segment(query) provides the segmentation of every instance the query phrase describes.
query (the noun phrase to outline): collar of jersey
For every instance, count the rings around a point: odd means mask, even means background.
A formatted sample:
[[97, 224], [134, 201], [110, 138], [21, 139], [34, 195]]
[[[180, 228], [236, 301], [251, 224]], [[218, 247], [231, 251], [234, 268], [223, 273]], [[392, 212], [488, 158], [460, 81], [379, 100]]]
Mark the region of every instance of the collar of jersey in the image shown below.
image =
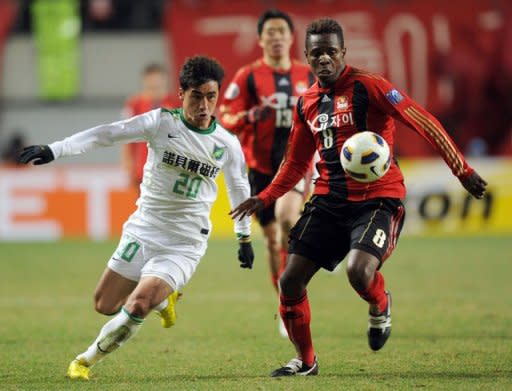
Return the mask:
[[181, 107], [179, 110], [180, 118], [184, 124], [188, 129], [203, 135], [211, 134], [215, 129], [217, 124], [216, 121], [215, 117], [212, 117], [212, 121], [210, 125], [207, 129], [201, 129], [193, 125], [186, 120], [183, 113], [183, 109]]
[[290, 59], [291, 63], [290, 67], [288, 69], [272, 67], [272, 66], [266, 63], [263, 58], [260, 58], [260, 62], [261, 66], [269, 70], [274, 73], [282, 74], [283, 75], [288, 74], [291, 70], [294, 64], [294, 60], [292, 59]]

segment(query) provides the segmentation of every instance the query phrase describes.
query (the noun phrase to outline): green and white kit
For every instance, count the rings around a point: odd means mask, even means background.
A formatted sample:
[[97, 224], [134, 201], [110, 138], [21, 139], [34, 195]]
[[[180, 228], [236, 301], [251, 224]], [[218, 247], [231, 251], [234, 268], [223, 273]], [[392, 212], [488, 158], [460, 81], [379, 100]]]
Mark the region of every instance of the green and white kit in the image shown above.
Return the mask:
[[[196, 128], [185, 120], [181, 109], [157, 109], [129, 119], [95, 127], [49, 145], [56, 159], [85, 153], [95, 148], [133, 142], [146, 141], [148, 146], [148, 154], [136, 210], [123, 225], [123, 236], [119, 246], [109, 262], [109, 267], [127, 278], [137, 281], [143, 275], [155, 275], [165, 280], [175, 289], [180, 289], [187, 283], [204, 253], [211, 230], [210, 212], [217, 195], [216, 177], [223, 172], [232, 208], [251, 196], [242, 149], [237, 138], [228, 132], [213, 120], [208, 130]], [[235, 234], [250, 235], [250, 218], [235, 221]]]

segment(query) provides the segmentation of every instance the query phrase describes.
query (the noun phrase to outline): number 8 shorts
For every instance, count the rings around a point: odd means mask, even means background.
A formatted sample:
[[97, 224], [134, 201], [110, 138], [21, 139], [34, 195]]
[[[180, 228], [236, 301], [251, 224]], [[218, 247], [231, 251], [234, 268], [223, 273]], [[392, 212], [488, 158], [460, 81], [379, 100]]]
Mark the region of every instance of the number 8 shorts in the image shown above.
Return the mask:
[[125, 230], [118, 246], [108, 263], [108, 267], [125, 278], [135, 281], [139, 281], [141, 277], [151, 276], [160, 278], [169, 284], [173, 290], [181, 290], [189, 281], [206, 250], [206, 242], [188, 243], [177, 243], [166, 246], [160, 246], [145, 241]]
[[289, 253], [301, 255], [313, 261], [319, 266], [331, 271], [342, 261], [351, 249], [358, 249], [369, 253], [377, 258], [380, 262], [380, 267], [393, 251], [395, 247], [403, 225], [405, 214], [403, 204], [399, 199], [387, 198], [380, 198], [359, 202], [346, 201], [326, 195], [315, 195], [305, 206], [303, 214], [290, 233]]

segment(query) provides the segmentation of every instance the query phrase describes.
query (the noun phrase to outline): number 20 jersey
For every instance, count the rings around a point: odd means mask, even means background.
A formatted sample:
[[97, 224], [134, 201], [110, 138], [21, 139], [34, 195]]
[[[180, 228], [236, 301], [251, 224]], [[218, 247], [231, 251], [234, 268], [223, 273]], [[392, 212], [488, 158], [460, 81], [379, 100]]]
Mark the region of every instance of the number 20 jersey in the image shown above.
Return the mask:
[[[186, 121], [181, 109], [168, 110], [164, 109], [157, 109], [128, 119], [95, 127], [75, 134], [63, 140], [49, 144], [56, 158], [81, 154], [98, 147], [137, 141], [146, 141], [148, 145], [148, 157], [145, 164], [140, 196], [137, 202], [137, 209], [128, 220], [127, 225], [154, 228], [164, 236], [154, 240], [166, 244], [168, 238], [182, 238], [186, 241], [194, 241], [205, 242], [211, 230], [210, 213], [211, 207], [217, 196], [216, 178], [222, 169], [231, 205], [236, 206], [246, 199], [250, 194], [244, 158], [238, 139], [224, 129], [213, 119], [209, 129], [198, 129]], [[235, 221], [235, 232], [246, 235], [250, 233], [250, 218]]]

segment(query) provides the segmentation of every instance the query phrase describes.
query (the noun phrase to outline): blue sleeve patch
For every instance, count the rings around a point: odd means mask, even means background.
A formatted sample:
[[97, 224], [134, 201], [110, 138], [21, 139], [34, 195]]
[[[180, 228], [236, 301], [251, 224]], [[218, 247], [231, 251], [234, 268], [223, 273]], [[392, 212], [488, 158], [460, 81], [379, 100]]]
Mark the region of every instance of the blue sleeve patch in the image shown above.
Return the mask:
[[396, 105], [400, 103], [403, 99], [403, 97], [398, 90], [394, 89], [393, 89], [389, 91], [385, 94], [385, 95], [390, 102], [391, 104]]

